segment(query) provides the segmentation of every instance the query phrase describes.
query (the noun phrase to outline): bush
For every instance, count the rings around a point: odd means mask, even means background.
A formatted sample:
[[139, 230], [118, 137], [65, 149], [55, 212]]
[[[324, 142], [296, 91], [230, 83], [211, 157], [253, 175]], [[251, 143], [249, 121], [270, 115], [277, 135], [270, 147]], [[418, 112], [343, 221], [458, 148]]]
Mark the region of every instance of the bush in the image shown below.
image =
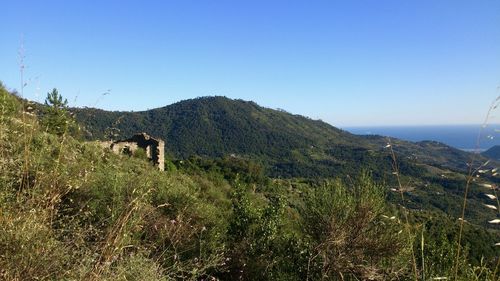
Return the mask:
[[406, 273], [401, 269], [408, 268], [409, 259], [406, 255], [406, 245], [404, 235], [401, 231], [402, 227], [393, 219], [388, 218], [385, 197], [382, 187], [373, 183], [365, 173], [359, 181], [348, 187], [339, 181], [329, 182], [310, 191], [304, 196], [304, 205], [300, 210], [303, 217], [303, 226], [311, 244], [310, 249], [311, 254], [309, 262], [312, 268], [309, 274], [316, 278], [324, 277], [343, 279], [347, 277], [363, 280], [386, 280], [396, 278]]

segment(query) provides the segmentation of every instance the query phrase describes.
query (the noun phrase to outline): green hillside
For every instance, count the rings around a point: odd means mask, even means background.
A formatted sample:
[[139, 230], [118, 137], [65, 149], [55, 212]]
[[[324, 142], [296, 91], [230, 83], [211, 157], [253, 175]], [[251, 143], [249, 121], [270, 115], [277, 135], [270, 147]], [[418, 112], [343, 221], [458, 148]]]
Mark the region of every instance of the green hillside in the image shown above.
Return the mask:
[[[81, 109], [74, 109], [78, 121], [84, 126], [86, 139], [105, 139], [126, 137], [143, 131], [166, 140], [166, 151], [172, 158], [185, 159], [191, 156], [214, 157], [223, 157], [231, 155], [248, 159], [261, 163], [265, 166], [269, 175], [273, 177], [330, 177], [348, 174], [355, 174], [363, 167], [373, 170], [381, 176], [381, 171], [390, 169], [387, 151], [383, 149], [387, 142], [386, 138], [374, 136], [363, 137], [354, 135], [323, 122], [281, 111], [261, 107], [254, 103], [240, 100], [233, 100], [223, 97], [206, 97], [178, 102], [168, 106], [141, 112], [112, 112], [89, 108]], [[418, 172], [414, 162], [440, 166], [459, 171], [464, 171], [471, 154], [441, 144], [432, 142], [415, 144], [394, 139], [396, 151], [404, 155], [400, 160], [409, 174]]]
[[[301, 120], [293, 129], [284, 129], [282, 134], [289, 136], [301, 131], [303, 139], [276, 141], [280, 145], [298, 145], [311, 140], [316, 146], [292, 155], [310, 166], [329, 158], [354, 174], [323, 174], [319, 177], [268, 177], [271, 170], [284, 160], [279, 159], [271, 166], [272, 160], [265, 150], [258, 154], [252, 152], [259, 147], [248, 143], [248, 153], [230, 152], [238, 155], [210, 154], [167, 160], [168, 171], [158, 171], [141, 154], [117, 155], [94, 142], [81, 140], [80, 134], [65, 106], [47, 108], [15, 97], [0, 86], [0, 274], [0, 280], [420, 280], [420, 276], [452, 278], [457, 268], [458, 280], [496, 280], [499, 250], [493, 243], [499, 240], [498, 228], [486, 222], [497, 216], [497, 212], [484, 207], [484, 203], [492, 204], [484, 194], [493, 192], [483, 184], [493, 184], [496, 178], [486, 171], [471, 185], [463, 233], [460, 229], [460, 206], [465, 180], [463, 173], [438, 163], [444, 161], [448, 148], [438, 144], [429, 143], [409, 144], [396, 140], [391, 141], [398, 155], [405, 198], [390, 190], [396, 188], [385, 140], [378, 136], [359, 137], [343, 132], [321, 122], [259, 107], [252, 103], [236, 101], [246, 109], [248, 105], [269, 118], [279, 118], [282, 125]], [[268, 121], [269, 134], [278, 135], [280, 127]], [[247, 115], [234, 115], [225, 122], [250, 119]], [[431, 146], [440, 157], [423, 158]], [[195, 128], [196, 118], [188, 126], [179, 121], [169, 123]], [[276, 156], [285, 155], [284, 148], [276, 145]], [[217, 125], [213, 117], [209, 114], [207, 124]], [[321, 146], [321, 154], [307, 153]], [[404, 154], [404, 149], [412, 151], [414, 159]], [[101, 112], [111, 120], [115, 113]], [[236, 139], [237, 126], [233, 126], [232, 138]], [[461, 247], [456, 244], [460, 233], [462, 238]], [[126, 117], [113, 121], [118, 126]], [[223, 98], [223, 104], [236, 102]], [[183, 109], [179, 115], [189, 116]], [[253, 125], [262, 127], [260, 120]]]
[[[389, 140], [397, 157], [399, 171], [408, 192], [408, 205], [415, 210], [437, 210], [453, 217], [460, 217], [467, 165], [474, 155], [437, 142], [429, 141], [415, 143], [379, 136], [357, 136], [336, 128], [324, 122], [285, 112], [262, 107], [252, 102], [231, 99], [224, 97], [204, 97], [179, 102], [168, 106], [141, 112], [112, 112], [95, 109], [74, 109], [77, 119], [84, 128], [86, 139], [104, 139], [125, 137], [143, 131], [166, 140], [167, 155], [174, 160], [190, 160], [197, 165], [201, 163], [213, 163], [212, 159], [238, 159], [251, 162], [261, 167], [265, 175], [274, 178], [305, 178], [316, 183], [320, 179], [355, 177], [365, 171], [370, 171], [376, 180], [383, 181], [395, 188], [397, 183], [393, 173], [393, 160], [386, 146]], [[477, 184], [471, 195], [469, 221], [485, 227], [494, 227], [487, 223], [493, 212], [484, 210], [483, 204], [489, 200], [482, 194], [488, 190]], [[475, 165], [486, 162], [487, 158], [476, 156]], [[498, 182], [498, 178], [484, 175], [486, 181]], [[399, 197], [390, 195], [389, 199], [396, 203]], [[491, 170], [497, 163], [491, 162], [487, 165]]]

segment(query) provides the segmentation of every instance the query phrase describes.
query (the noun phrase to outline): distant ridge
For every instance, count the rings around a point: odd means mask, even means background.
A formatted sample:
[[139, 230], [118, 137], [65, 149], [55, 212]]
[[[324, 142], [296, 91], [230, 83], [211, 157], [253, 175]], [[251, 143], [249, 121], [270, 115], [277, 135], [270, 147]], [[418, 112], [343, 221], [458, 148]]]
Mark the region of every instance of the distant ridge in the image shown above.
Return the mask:
[[483, 156], [499, 161], [500, 159], [500, 146], [498, 145], [496, 145], [487, 150], [483, 152], [482, 153]]
[[[479, 150], [484, 151], [496, 145], [500, 145], [500, 139], [486, 137], [497, 135], [496, 129], [500, 128], [500, 124], [490, 124], [484, 128], [479, 124], [455, 124], [453, 125], [411, 125], [405, 126], [401, 125], [389, 126], [373, 126], [351, 127], [345, 127], [349, 132], [360, 135], [369, 134], [375, 134], [393, 137], [409, 141], [416, 142], [427, 140], [431, 140], [438, 141], [462, 150], [471, 152]], [[478, 148], [477, 139], [479, 134], [482, 136]]]

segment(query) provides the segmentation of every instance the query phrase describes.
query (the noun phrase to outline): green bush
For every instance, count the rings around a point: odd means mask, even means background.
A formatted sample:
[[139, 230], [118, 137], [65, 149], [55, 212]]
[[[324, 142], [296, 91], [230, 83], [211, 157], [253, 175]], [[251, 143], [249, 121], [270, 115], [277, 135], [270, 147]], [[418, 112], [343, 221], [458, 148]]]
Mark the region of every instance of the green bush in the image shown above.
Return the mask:
[[324, 276], [341, 279], [348, 277], [364, 280], [384, 280], [397, 278], [407, 273], [400, 269], [409, 267], [410, 258], [406, 255], [408, 244], [401, 226], [387, 211], [384, 193], [382, 186], [374, 184], [365, 173], [358, 181], [349, 186], [338, 181], [329, 182], [310, 191], [304, 197], [304, 206], [300, 209], [303, 219], [304, 230], [310, 241], [311, 256], [309, 261], [311, 265], [311, 274], [317, 278]]

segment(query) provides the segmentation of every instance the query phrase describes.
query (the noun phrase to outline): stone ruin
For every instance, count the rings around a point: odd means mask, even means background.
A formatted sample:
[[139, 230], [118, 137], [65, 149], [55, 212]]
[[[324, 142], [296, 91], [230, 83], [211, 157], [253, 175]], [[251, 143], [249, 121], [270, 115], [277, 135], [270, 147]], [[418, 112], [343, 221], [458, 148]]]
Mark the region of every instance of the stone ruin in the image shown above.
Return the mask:
[[105, 147], [106, 146], [116, 153], [121, 153], [131, 155], [135, 153], [139, 149], [145, 150], [147, 158], [156, 166], [157, 166], [159, 170], [164, 171], [164, 149], [165, 143], [163, 140], [154, 138], [145, 133], [139, 133], [127, 139], [108, 142], [105, 143]]

